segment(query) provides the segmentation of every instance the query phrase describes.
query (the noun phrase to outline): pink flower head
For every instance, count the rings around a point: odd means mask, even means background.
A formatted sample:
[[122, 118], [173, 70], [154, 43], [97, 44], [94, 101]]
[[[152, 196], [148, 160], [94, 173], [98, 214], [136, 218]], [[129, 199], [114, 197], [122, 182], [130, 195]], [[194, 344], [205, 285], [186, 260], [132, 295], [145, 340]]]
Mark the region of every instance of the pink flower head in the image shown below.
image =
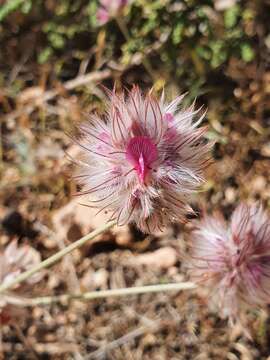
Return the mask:
[[[34, 249], [28, 246], [18, 246], [16, 241], [12, 241], [0, 255], [0, 283], [3, 284], [9, 283], [11, 281], [21, 273], [27, 270], [41, 261], [40, 254]], [[43, 275], [42, 272], [34, 275], [28, 279], [22, 284], [18, 284], [15, 288], [16, 290], [1, 295], [0, 304], [0, 321], [4, 322], [8, 322], [12, 318], [15, 313], [13, 306], [9, 305], [7, 301], [8, 297], [12, 297], [20, 295], [24, 295], [29, 288], [39, 281], [40, 281]]]
[[202, 173], [209, 159], [209, 145], [203, 141], [204, 128], [196, 128], [203, 118], [204, 114], [195, 123], [191, 120], [198, 111], [194, 111], [194, 105], [187, 109], [183, 110], [178, 109], [183, 96], [179, 97], [170, 103], [165, 103], [163, 95], [159, 102], [152, 94], [142, 95], [138, 87], [134, 87], [127, 97], [123, 93], [118, 95], [114, 92], [109, 92], [110, 100], [107, 105], [107, 111], [103, 119], [93, 114], [90, 122], [81, 125], [82, 139], [77, 142], [84, 150], [84, 159], [80, 162], [78, 178], [83, 188], [80, 194], [91, 195], [92, 205], [96, 207], [99, 211], [106, 210], [111, 212], [111, 219], [116, 219], [118, 224], [135, 223], [143, 232], [150, 232], [161, 229], [172, 221], [182, 220], [187, 212], [192, 210], [187, 204], [191, 194], [200, 186], [203, 181]]
[[262, 305], [270, 302], [270, 219], [261, 207], [241, 204], [237, 207], [232, 216], [231, 223], [227, 226], [224, 220], [213, 217], [206, 217], [199, 223], [197, 229], [191, 234], [191, 247], [192, 253], [191, 257], [190, 272], [191, 276], [194, 280], [199, 282], [204, 281], [208, 291], [213, 293], [214, 302], [218, 303], [223, 315], [228, 316], [232, 320], [237, 320], [240, 308], [244, 305]]
[[127, 5], [128, 1], [129, 0], [100, 0], [100, 2], [101, 6], [98, 8], [97, 13], [97, 18], [100, 25], [102, 25], [108, 22], [110, 18], [117, 16], [120, 11]]

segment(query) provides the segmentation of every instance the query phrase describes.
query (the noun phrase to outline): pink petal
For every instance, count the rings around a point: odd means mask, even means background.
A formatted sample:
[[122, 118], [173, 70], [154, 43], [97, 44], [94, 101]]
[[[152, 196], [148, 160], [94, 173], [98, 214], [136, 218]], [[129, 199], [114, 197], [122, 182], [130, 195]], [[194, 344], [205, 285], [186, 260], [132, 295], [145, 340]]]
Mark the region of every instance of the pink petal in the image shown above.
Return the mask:
[[98, 21], [100, 25], [102, 25], [108, 22], [109, 20], [109, 12], [103, 8], [99, 8], [97, 11], [97, 12], [96, 16]]
[[140, 179], [142, 183], [145, 182], [146, 177], [150, 169], [150, 165], [158, 158], [158, 153], [155, 143], [154, 145], [150, 138], [143, 136], [136, 136], [138, 137], [131, 138], [128, 144], [126, 152], [126, 158], [135, 168]]
[[174, 120], [174, 117], [172, 113], [165, 113], [163, 117], [164, 119], [165, 120], [170, 123]]

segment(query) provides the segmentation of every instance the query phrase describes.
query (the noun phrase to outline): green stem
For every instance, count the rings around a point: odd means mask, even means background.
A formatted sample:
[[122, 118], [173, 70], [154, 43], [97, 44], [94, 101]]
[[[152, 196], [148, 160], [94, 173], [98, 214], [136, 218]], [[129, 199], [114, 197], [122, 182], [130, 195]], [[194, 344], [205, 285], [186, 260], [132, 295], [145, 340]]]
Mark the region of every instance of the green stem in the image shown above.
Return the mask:
[[[124, 37], [127, 42], [130, 41], [130, 37], [129, 32], [126, 25], [121, 16], [116, 16], [115, 19], [118, 25], [118, 26], [122, 33]], [[142, 63], [146, 70], [149, 74], [154, 82], [155, 78], [156, 80], [156, 76], [149, 61], [145, 56], [146, 55], [142, 54]]]
[[52, 265], [71, 252], [76, 249], [84, 245], [85, 243], [106, 231], [116, 224], [116, 221], [112, 221], [81, 238], [58, 252], [30, 269], [22, 273], [9, 282], [0, 285], [0, 293], [2, 293], [15, 285], [20, 283], [26, 280], [36, 273]]
[[147, 59], [149, 58], [143, 57], [142, 59], [142, 63], [145, 68], [148, 72], [150, 76], [151, 76], [153, 81], [158, 80], [158, 79], [153, 70], [149, 60]]
[[[132, 295], [151, 293], [163, 292], [172, 291], [191, 290], [196, 288], [196, 284], [189, 282], [184, 282], [180, 283], [173, 283], [152, 285], [135, 287], [115, 289], [103, 290], [97, 291], [93, 291], [80, 294], [67, 294], [56, 296], [39, 297], [30, 299], [26, 299], [14, 301], [14, 304], [21, 306], [26, 306], [49, 305], [55, 303], [64, 302], [68, 302], [72, 300], [91, 300], [105, 298], [118, 297]], [[12, 303], [12, 298], [8, 302]]]
[[130, 39], [129, 32], [127, 28], [125, 23], [121, 17], [122, 16], [116, 16], [115, 19], [119, 28], [120, 29], [122, 33], [125, 38], [126, 41], [129, 41]]

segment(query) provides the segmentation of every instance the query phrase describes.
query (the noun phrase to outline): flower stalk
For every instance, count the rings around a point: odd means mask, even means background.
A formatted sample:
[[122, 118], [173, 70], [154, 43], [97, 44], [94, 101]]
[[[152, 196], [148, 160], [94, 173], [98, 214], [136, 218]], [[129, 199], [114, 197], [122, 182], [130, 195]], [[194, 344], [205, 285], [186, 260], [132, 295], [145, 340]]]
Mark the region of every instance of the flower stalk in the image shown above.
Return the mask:
[[[174, 291], [191, 290], [196, 288], [196, 284], [189, 282], [182, 282], [180, 283], [175, 283], [161, 284], [142, 286], [126, 288], [114, 289], [103, 290], [87, 292], [80, 294], [68, 294], [53, 296], [38, 297], [30, 299], [25, 298], [21, 300], [15, 300], [16, 306], [28, 306], [49, 305], [55, 303], [65, 303], [74, 300], [78, 300], [83, 301], [99, 299], [117, 297], [136, 295], [141, 294]], [[10, 297], [11, 304], [13, 301]]]
[[1, 284], [0, 287], [0, 294], [11, 288], [16, 285], [25, 281], [40, 271], [49, 267], [55, 263], [60, 260], [66, 255], [70, 253], [74, 250], [81, 247], [87, 242], [94, 239], [97, 236], [103, 233], [108, 230], [116, 224], [115, 220], [107, 223], [94, 231], [77, 240], [58, 252], [24, 272], [23, 272], [16, 277], [11, 280]]

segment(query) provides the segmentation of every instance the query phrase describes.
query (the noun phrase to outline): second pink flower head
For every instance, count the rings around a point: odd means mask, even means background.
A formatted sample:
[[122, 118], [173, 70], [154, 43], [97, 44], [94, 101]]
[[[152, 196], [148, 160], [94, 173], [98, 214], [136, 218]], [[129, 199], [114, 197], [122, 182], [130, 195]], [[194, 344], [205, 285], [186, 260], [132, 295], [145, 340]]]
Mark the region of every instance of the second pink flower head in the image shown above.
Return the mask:
[[222, 219], [214, 217], [205, 217], [198, 225], [196, 230], [192, 233], [191, 240], [192, 255], [189, 263], [190, 271], [193, 280], [204, 283], [205, 287], [209, 292], [210, 298], [218, 305], [223, 315], [228, 316], [231, 320], [236, 321], [244, 304], [251, 306], [270, 304], [270, 218], [262, 208], [254, 205], [252, 206], [241, 204], [236, 209], [228, 226]]

